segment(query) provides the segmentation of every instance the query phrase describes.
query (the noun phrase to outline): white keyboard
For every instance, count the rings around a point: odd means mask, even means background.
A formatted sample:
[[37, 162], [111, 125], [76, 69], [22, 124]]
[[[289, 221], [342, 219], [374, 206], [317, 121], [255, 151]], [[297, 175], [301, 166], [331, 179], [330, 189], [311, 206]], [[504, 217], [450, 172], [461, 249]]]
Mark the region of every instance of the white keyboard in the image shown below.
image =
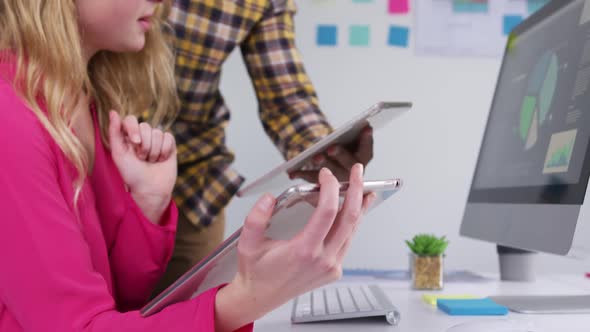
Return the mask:
[[393, 325], [397, 325], [400, 319], [400, 314], [396, 307], [392, 304], [382, 289], [377, 285], [355, 284], [351, 285], [333, 285], [317, 289], [302, 295], [295, 299], [291, 318], [293, 323], [301, 323], [319, 321], [347, 319], [356, 318], [380, 316], [384, 316], [389, 323]]

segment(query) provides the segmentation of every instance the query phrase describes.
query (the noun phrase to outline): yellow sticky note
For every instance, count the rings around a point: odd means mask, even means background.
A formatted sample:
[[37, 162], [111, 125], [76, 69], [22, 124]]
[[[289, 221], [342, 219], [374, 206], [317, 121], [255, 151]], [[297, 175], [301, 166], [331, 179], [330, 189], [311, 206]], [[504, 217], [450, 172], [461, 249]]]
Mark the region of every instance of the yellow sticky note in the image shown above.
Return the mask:
[[510, 33], [508, 36], [507, 49], [508, 52], [512, 52], [515, 48], [518, 42], [518, 39], [514, 33]]
[[468, 295], [464, 294], [458, 295], [440, 294], [442, 295], [434, 294], [424, 294], [422, 297], [423, 301], [430, 305], [435, 306], [437, 305], [437, 300], [440, 299], [475, 299], [479, 297], [477, 297], [472, 295]]

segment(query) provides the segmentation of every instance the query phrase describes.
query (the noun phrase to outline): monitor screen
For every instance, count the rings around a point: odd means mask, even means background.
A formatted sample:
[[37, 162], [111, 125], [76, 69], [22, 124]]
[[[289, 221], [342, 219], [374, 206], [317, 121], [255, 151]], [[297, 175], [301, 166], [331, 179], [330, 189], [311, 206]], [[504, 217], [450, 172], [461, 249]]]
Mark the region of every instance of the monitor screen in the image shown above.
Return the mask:
[[581, 204], [584, 199], [590, 168], [590, 158], [587, 152], [590, 138], [590, 1], [552, 1], [547, 7], [520, 25], [509, 37], [469, 197], [469, 202], [543, 204]]

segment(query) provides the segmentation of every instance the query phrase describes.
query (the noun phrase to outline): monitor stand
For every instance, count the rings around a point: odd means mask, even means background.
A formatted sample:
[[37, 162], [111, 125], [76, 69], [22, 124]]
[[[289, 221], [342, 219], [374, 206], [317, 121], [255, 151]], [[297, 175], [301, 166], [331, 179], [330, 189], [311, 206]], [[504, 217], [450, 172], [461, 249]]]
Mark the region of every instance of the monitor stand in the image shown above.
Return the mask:
[[503, 281], [517, 281], [530, 282], [535, 280], [534, 266], [534, 260], [537, 254], [533, 252], [515, 248], [497, 245], [497, 251], [499, 256], [500, 278]]
[[[590, 295], [552, 296], [492, 296], [491, 298], [497, 303], [508, 307], [511, 311], [526, 314], [586, 314], [590, 313]], [[527, 282], [534, 281], [534, 272], [533, 265], [535, 256], [534, 252], [498, 245], [497, 250], [499, 255], [500, 271], [500, 278], [504, 281], [520, 281]]]
[[549, 296], [494, 296], [490, 297], [493, 301], [506, 307], [514, 312], [526, 314], [586, 314], [590, 313], [590, 295], [574, 295], [568, 296], [553, 295]]

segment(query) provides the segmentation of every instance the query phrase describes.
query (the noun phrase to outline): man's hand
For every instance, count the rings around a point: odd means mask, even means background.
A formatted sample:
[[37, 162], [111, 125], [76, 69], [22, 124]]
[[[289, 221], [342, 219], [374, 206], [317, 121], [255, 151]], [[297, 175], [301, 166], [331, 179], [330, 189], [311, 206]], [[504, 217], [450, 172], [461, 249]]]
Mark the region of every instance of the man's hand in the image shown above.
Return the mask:
[[[373, 135], [371, 126], [367, 126], [361, 132], [356, 141], [349, 146], [332, 145], [326, 151], [313, 157], [314, 168], [320, 169], [322, 167], [329, 168], [339, 181], [345, 181], [349, 178], [350, 171], [354, 164], [359, 163], [366, 167], [373, 157]], [[303, 170], [299, 171], [295, 171], [289, 174], [290, 179], [301, 178], [309, 182], [315, 182], [318, 178], [318, 171], [308, 171]]]

